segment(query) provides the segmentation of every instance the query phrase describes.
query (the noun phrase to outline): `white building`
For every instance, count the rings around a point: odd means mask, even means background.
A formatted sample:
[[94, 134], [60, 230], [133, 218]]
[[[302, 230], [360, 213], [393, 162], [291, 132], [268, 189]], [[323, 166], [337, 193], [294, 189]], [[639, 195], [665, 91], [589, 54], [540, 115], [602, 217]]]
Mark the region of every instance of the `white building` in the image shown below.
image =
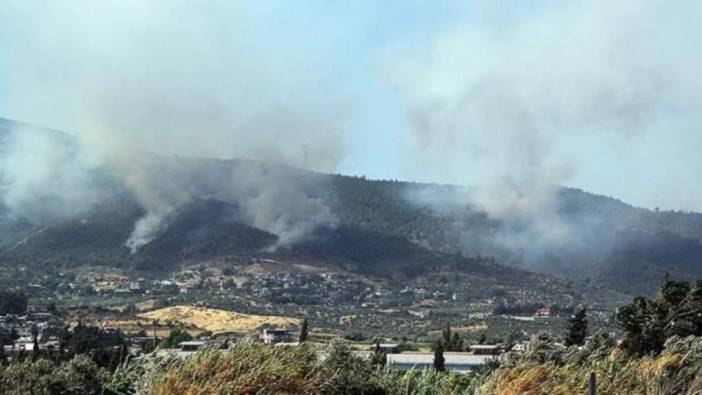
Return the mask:
[[270, 344], [284, 342], [289, 342], [293, 339], [290, 333], [287, 329], [279, 328], [269, 329], [267, 328], [262, 330], [261, 339], [265, 344]]

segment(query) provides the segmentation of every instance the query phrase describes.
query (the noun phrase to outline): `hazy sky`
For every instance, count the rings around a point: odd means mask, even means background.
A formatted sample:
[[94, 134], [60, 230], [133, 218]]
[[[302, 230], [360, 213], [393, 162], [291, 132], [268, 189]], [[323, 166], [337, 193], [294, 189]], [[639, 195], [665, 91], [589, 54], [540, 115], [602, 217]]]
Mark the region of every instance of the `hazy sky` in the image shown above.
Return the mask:
[[[515, 184], [518, 193], [543, 180], [613, 196], [639, 206], [702, 210], [698, 169], [702, 167], [699, 76], [700, 8], [696, 1], [648, 2], [550, 1], [189, 1], [34, 1], [0, 0], [0, 116], [76, 132], [103, 120], [116, 118], [153, 103], [137, 97], [142, 91], [166, 103], [152, 111], [166, 113], [170, 105], [184, 119], [200, 120], [218, 117], [217, 109], [235, 105], [236, 111], [216, 123], [255, 119], [268, 106], [285, 106], [311, 120], [322, 119], [341, 131], [339, 155], [330, 148], [334, 139], [308, 143], [295, 134], [287, 141], [276, 134], [287, 155], [327, 164], [326, 155], [340, 156], [319, 169], [377, 178], [477, 184], [489, 177]], [[86, 122], [84, 112], [100, 100], [123, 108]], [[117, 123], [135, 134], [141, 124], [153, 129], [157, 121]], [[198, 138], [190, 135], [172, 143], [175, 148], [185, 146]], [[228, 150], [200, 150], [229, 156]], [[162, 89], [172, 81], [173, 92]], [[198, 104], [183, 103], [189, 96]], [[119, 101], [109, 93], [119, 91]]]

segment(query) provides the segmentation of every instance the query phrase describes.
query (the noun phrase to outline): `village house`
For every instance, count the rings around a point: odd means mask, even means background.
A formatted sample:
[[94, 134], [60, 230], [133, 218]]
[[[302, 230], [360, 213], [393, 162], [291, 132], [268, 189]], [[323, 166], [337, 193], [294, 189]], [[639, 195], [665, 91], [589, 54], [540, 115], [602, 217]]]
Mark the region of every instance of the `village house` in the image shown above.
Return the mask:
[[541, 307], [543, 308], [539, 308], [535, 313], [535, 316], [538, 317], [549, 317], [552, 315], [551, 308], [549, 307]]
[[427, 315], [427, 311], [421, 310], [414, 310], [408, 309], [407, 312], [408, 314], [422, 319], [426, 317]]
[[518, 342], [512, 346], [511, 351], [523, 353], [529, 350], [529, 343], [527, 342]]
[[188, 341], [180, 342], [178, 345], [181, 351], [186, 352], [194, 352], [199, 350], [203, 348], [207, 343], [206, 341], [196, 340], [192, 340], [194, 341]]
[[271, 329], [266, 327], [262, 332], [260, 339], [266, 344], [271, 344], [283, 342], [289, 342], [292, 340], [292, 336], [290, 332], [286, 329], [280, 328], [275, 328]]

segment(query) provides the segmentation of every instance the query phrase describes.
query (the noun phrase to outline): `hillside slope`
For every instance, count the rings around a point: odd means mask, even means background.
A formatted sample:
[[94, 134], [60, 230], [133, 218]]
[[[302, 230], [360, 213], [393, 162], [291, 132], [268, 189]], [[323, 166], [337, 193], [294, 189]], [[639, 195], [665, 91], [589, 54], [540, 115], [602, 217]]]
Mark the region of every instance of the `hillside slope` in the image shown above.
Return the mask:
[[[168, 270], [179, 265], [229, 255], [251, 256], [264, 252], [270, 255], [344, 264], [353, 270], [383, 276], [416, 276], [438, 262], [461, 262], [462, 267], [474, 266], [472, 270], [506, 270], [503, 266], [483, 264], [494, 261], [511, 266], [589, 281], [630, 293], [649, 293], [656, 289], [665, 275], [687, 279], [702, 278], [702, 214], [652, 211], [633, 207], [615, 199], [568, 188], [560, 189], [555, 200], [558, 221], [570, 228], [570, 238], [559, 243], [539, 244], [528, 222], [498, 220], [473, 207], [464, 198], [471, 190], [465, 187], [368, 180], [364, 178], [321, 174], [272, 164], [241, 160], [222, 160], [171, 158], [152, 158], [155, 176], [171, 184], [172, 191], [185, 188], [196, 196], [170, 212], [159, 232], [133, 255], [125, 245], [137, 222], [146, 212], [130, 189], [106, 169], [92, 169], [86, 177], [99, 199], [82, 205], [70, 204], [52, 195], [37, 196], [33, 205], [11, 208], [7, 199], [10, 183], [4, 171], [0, 172], [1, 190], [5, 198], [0, 206], [0, 264], [10, 267], [58, 268], [85, 265], [109, 265], [138, 270]], [[289, 220], [285, 205], [296, 208], [296, 195], [329, 211], [326, 224], [318, 225], [301, 238], [282, 243], [275, 231], [259, 228], [244, 205], [217, 191], [225, 180], [244, 180], [286, 184], [279, 193], [283, 200], [265, 200], [264, 212], [275, 227]], [[11, 136], [27, 125], [0, 119], [0, 151], [4, 152]], [[70, 138], [61, 133], [32, 127], [33, 133], [44, 133], [70, 152], [76, 149]], [[258, 205], [262, 199], [254, 189], [247, 192]], [[440, 197], [439, 204], [431, 204], [431, 197]], [[61, 215], [49, 209], [59, 206]]]

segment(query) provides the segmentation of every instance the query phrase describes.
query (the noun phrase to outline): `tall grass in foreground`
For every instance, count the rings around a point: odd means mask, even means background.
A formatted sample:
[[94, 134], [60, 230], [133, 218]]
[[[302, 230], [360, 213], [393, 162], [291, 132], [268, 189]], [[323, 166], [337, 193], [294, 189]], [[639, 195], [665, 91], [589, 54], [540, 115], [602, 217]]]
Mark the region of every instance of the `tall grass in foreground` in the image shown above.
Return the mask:
[[620, 349], [602, 344], [595, 347], [587, 344], [584, 348], [579, 349], [572, 347], [566, 350], [551, 352], [548, 360], [533, 353], [527, 356], [513, 366], [505, 366], [482, 387], [482, 393], [511, 395], [522, 394], [546, 394], [565, 395], [586, 393], [588, 378], [591, 372], [596, 373], [598, 384], [597, 393], [602, 395], [637, 394], [665, 395], [670, 394], [702, 394], [702, 338], [692, 336], [684, 338], [673, 337], [668, 340], [662, 353], [657, 356], [631, 357], [623, 353]]
[[484, 378], [476, 374], [461, 374], [428, 370], [415, 370], [401, 371], [375, 366], [368, 360], [354, 356], [345, 342], [334, 342], [326, 349], [321, 358], [308, 344], [297, 347], [272, 347], [257, 343], [241, 343], [226, 351], [206, 350], [197, 353], [184, 360], [151, 358], [146, 358], [116, 372], [106, 388], [114, 394], [171, 395], [241, 394], [265, 394], [402, 395], [409, 394], [432, 395], [474, 395]]
[[382, 390], [384, 394], [391, 395], [468, 395], [479, 394], [478, 390], [483, 382], [483, 377], [470, 373], [466, 374], [462, 374], [451, 372], [437, 372], [433, 370], [422, 370], [414, 369], [403, 371], [387, 368], [375, 374], [373, 379]]
[[158, 395], [243, 394], [302, 394], [315, 393], [322, 383], [319, 364], [313, 351], [305, 346], [288, 348], [280, 347], [270, 347], [253, 343], [242, 343], [227, 351], [205, 350], [190, 357], [181, 363], [173, 364], [163, 372], [147, 372], [142, 379], [138, 389], [138, 393]]

